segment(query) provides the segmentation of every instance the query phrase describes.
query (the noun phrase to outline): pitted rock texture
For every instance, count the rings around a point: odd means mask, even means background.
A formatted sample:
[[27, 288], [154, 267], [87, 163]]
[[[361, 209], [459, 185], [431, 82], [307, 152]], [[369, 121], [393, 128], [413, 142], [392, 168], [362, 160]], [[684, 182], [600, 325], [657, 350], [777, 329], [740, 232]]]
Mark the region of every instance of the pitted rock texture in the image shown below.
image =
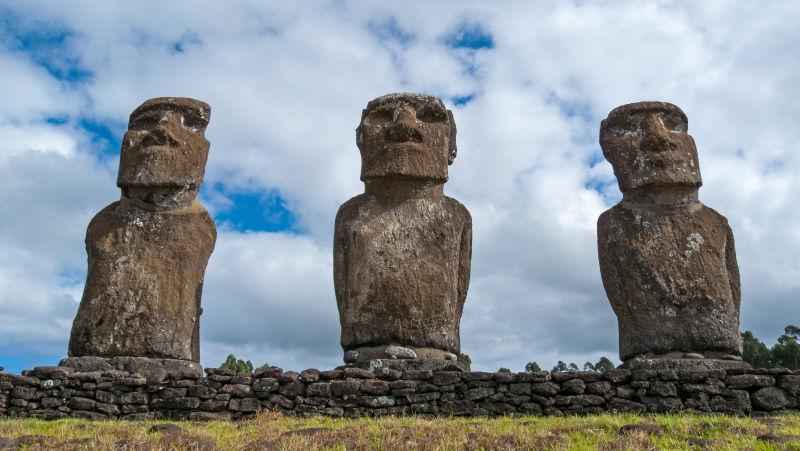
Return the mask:
[[203, 134], [210, 112], [207, 104], [191, 99], [160, 98], [147, 101], [131, 115], [129, 129], [124, 138], [118, 183], [122, 190], [122, 197], [98, 213], [90, 222], [87, 232], [88, 275], [81, 303], [72, 328], [69, 350], [70, 356], [118, 356], [178, 359], [199, 362], [199, 323], [201, 294], [205, 269], [216, 240], [216, 229], [208, 213], [195, 197], [202, 178], [209, 145]]
[[191, 98], [166, 97], [147, 100], [133, 111], [130, 117], [128, 129], [123, 138], [117, 184], [121, 189], [143, 187], [152, 192], [154, 187], [197, 189], [202, 184], [209, 148], [209, 144], [203, 135], [210, 119], [210, 108], [208, 104]]
[[472, 233], [470, 214], [463, 205], [443, 194], [443, 185], [447, 178], [447, 167], [456, 156], [455, 127], [452, 115], [437, 98], [416, 94], [390, 94], [369, 102], [357, 131], [357, 141], [362, 157], [362, 179], [365, 183], [365, 193], [351, 199], [341, 206], [336, 218], [334, 240], [334, 280], [342, 330], [341, 340], [348, 362], [385, 358], [414, 358], [410, 352], [392, 353], [393, 345], [412, 350], [417, 359], [450, 359], [460, 351], [459, 325], [469, 283]]
[[149, 377], [136, 369], [132, 372], [114, 369], [87, 371], [65, 366], [36, 368], [19, 375], [0, 372], [0, 416], [55, 419], [64, 417], [145, 420], [157, 419], [226, 420], [246, 418], [264, 409], [297, 416], [319, 415], [349, 418], [386, 415], [461, 416], [496, 416], [520, 414], [551, 415], [627, 412], [643, 413], [689, 410], [740, 415], [796, 413], [799, 406], [796, 393], [783, 387], [791, 385], [800, 373], [785, 369], [678, 370], [636, 371], [617, 369], [605, 372], [517, 373], [466, 372], [449, 363], [438, 369], [395, 369], [383, 367], [371, 371], [352, 366], [344, 366], [328, 371], [309, 369], [298, 373], [268, 366], [261, 367], [253, 373], [240, 373], [219, 369], [205, 369], [206, 377], [197, 371], [164, 367], [160, 378]]
[[731, 359], [741, 354], [739, 327], [740, 283], [732, 231], [724, 217], [698, 200], [697, 192], [701, 182], [696, 149], [692, 138], [687, 133], [687, 118], [677, 106], [660, 102], [641, 102], [620, 107], [612, 111], [601, 127], [601, 144], [605, 156], [614, 168], [624, 198], [620, 203], [602, 214], [598, 221], [598, 244], [601, 273], [605, 290], [619, 322], [620, 358], [625, 361], [637, 356], [650, 357], [678, 352], [690, 358], [700, 356], [715, 359]]

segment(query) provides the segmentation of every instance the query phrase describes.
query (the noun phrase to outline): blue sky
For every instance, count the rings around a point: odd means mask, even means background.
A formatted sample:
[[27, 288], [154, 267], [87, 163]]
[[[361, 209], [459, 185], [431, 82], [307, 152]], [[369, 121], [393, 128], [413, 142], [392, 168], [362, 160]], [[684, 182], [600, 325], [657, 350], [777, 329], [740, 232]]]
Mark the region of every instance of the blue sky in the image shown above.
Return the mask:
[[32, 1], [0, 7], [0, 68], [8, 79], [0, 88], [0, 175], [7, 183], [0, 226], [0, 322], [0, 365], [14, 371], [62, 359], [85, 278], [84, 232], [90, 217], [119, 196], [115, 183], [120, 141], [130, 112], [148, 97], [189, 95], [212, 104], [212, 117], [207, 133], [212, 146], [201, 196], [221, 232], [206, 275], [201, 329], [203, 365], [217, 366], [228, 353], [293, 369], [334, 366], [340, 361], [339, 331], [331, 278], [331, 237], [334, 213], [340, 204], [362, 191], [354, 129], [366, 102], [387, 92], [412, 91], [438, 95], [453, 110], [458, 127], [458, 153], [445, 191], [469, 207], [475, 226], [472, 282], [462, 324], [462, 346], [478, 369], [521, 368], [532, 359], [547, 367], [559, 360], [582, 362], [616, 354], [616, 323], [600, 284], [595, 245], [596, 216], [620, 199], [615, 180], [597, 145], [598, 124], [613, 107], [633, 101], [655, 99], [677, 103], [689, 116], [689, 131], [697, 140], [704, 181], [700, 199], [728, 217], [736, 235], [743, 286], [742, 327], [772, 341], [791, 318], [799, 318], [800, 183], [794, 175], [800, 172], [798, 91], [797, 5], [780, 1], [756, 7], [734, 2], [563, 2], [555, 4], [510, 3], [500, 10], [482, 2], [406, 2], [401, 7], [354, 1], [253, 4], [245, 1], [199, 9], [186, 2], [121, 5], [91, 2]]

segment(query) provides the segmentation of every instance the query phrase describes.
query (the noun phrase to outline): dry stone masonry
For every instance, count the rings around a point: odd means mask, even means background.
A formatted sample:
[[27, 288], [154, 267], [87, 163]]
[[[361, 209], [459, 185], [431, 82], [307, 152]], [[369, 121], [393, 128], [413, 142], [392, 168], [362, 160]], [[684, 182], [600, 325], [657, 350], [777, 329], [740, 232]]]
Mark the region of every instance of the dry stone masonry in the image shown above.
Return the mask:
[[79, 370], [68, 366], [42, 367], [16, 375], [0, 372], [0, 416], [53, 418], [67, 417], [129, 419], [184, 419], [207, 420], [244, 418], [262, 410], [280, 411], [289, 415], [324, 415], [338, 417], [358, 417], [388, 415], [458, 416], [541, 415], [590, 414], [606, 412], [666, 412], [684, 410], [742, 415], [751, 414], [796, 412], [800, 398], [800, 372], [783, 369], [756, 370], [743, 368], [723, 370], [634, 370], [620, 369], [603, 372], [529, 373], [509, 373], [463, 372], [456, 364], [438, 370], [397, 370], [383, 367], [370, 371], [350, 365], [327, 371], [309, 369], [299, 373], [265, 365], [251, 374], [207, 368], [205, 377], [193, 370], [177, 369], [149, 374], [85, 367]]
[[341, 325], [341, 344], [345, 352], [345, 362], [367, 362], [372, 360], [417, 359], [436, 361], [455, 360], [460, 350], [459, 326], [469, 282], [471, 251], [471, 216], [463, 204], [443, 194], [443, 185], [448, 179], [448, 166], [456, 158], [456, 128], [452, 114], [438, 98], [419, 94], [387, 94], [368, 103], [356, 132], [362, 160], [361, 179], [365, 185], [365, 193], [352, 198], [341, 206], [335, 220], [334, 253], [334, 280]]
[[621, 202], [602, 214], [598, 221], [598, 245], [602, 279], [609, 300], [618, 318], [620, 357], [627, 367], [659, 369], [682, 367], [698, 369], [743, 367], [739, 331], [740, 284], [732, 231], [725, 217], [698, 201], [698, 190], [702, 183], [694, 139], [687, 132], [688, 118], [676, 105], [660, 102], [641, 102], [622, 106], [613, 110], [601, 124], [600, 142], [605, 157], [612, 164], [623, 198]]
[[[139, 358], [135, 366], [187, 367], [199, 372], [199, 325], [201, 293], [205, 269], [216, 240], [216, 229], [207, 211], [196, 199], [202, 181], [209, 148], [204, 132], [210, 118], [210, 108], [206, 103], [187, 98], [155, 98], [145, 102], [131, 114], [128, 130], [123, 138], [117, 184], [122, 190], [121, 199], [109, 205], [93, 218], [87, 230], [88, 275], [81, 303], [72, 328], [69, 351], [75, 365], [82, 358], [92, 360], [102, 356], [118, 370], [131, 366], [114, 357]], [[143, 363], [140, 358], [153, 359]]]

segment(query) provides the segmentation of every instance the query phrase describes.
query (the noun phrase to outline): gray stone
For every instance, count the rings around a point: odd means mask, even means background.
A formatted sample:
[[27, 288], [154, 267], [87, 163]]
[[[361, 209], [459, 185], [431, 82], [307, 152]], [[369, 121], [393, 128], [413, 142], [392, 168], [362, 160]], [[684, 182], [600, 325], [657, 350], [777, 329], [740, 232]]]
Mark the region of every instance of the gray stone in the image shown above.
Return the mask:
[[475, 410], [477, 406], [473, 401], [467, 400], [458, 400], [454, 401], [448, 402], [442, 404], [440, 408], [442, 412], [447, 414], [459, 416], [462, 415], [467, 415], [471, 414]]
[[574, 406], [581, 407], [600, 406], [606, 403], [603, 397], [595, 395], [580, 394], [578, 395], [565, 395], [556, 396], [555, 401], [555, 406]]
[[573, 379], [562, 383], [561, 389], [563, 393], [576, 395], [584, 393], [586, 388], [585, 382], [579, 379]]
[[177, 397], [179, 398], [161, 399], [154, 399], [149, 402], [152, 409], [180, 409], [185, 410], [198, 408], [200, 404], [199, 398], [189, 397]]
[[610, 382], [606, 381], [600, 381], [598, 382], [591, 382], [586, 385], [586, 391], [590, 394], [600, 395], [604, 395], [612, 391], [612, 386]]
[[436, 385], [450, 385], [455, 384], [461, 382], [461, 373], [454, 371], [441, 371], [433, 374], [432, 383]]
[[800, 399], [800, 373], [795, 375], [785, 375], [780, 377], [779, 381], [778, 386], [782, 388], [795, 397]]
[[317, 382], [308, 385], [305, 392], [306, 396], [310, 396], [329, 397], [331, 394], [330, 382]]
[[255, 392], [274, 392], [278, 390], [280, 385], [276, 378], [263, 378], [262, 379], [258, 379], [254, 382], [252, 387]]
[[427, 393], [420, 393], [412, 395], [409, 395], [408, 399], [412, 404], [417, 403], [428, 403], [440, 399], [442, 393], [436, 392], [429, 392]]
[[301, 381], [297, 380], [284, 385], [279, 388], [279, 393], [285, 396], [289, 397], [293, 397], [302, 395], [305, 391], [305, 384]]
[[114, 417], [120, 415], [120, 409], [116, 405], [107, 403], [102, 403], [98, 402], [95, 407], [96, 410], [100, 412], [108, 415]]
[[[229, 394], [233, 397], [238, 398], [242, 398], [249, 397], [253, 396], [253, 389], [251, 386], [243, 384], [228, 384], [219, 389], [217, 393]], [[302, 386], [302, 382], [298, 381]]]
[[233, 411], [254, 412], [260, 410], [261, 406], [260, 402], [256, 399], [252, 398], [234, 398], [229, 401], [228, 408]]
[[146, 404], [148, 401], [148, 396], [146, 393], [138, 392], [127, 392], [129, 393], [124, 393], [120, 395], [120, 404]]
[[603, 380], [603, 373], [596, 371], [567, 371], [563, 372], [554, 372], [550, 375], [552, 380], [560, 383], [575, 379], [578, 379], [584, 382], [594, 382]]
[[486, 387], [481, 387], [477, 388], [470, 389], [464, 392], [464, 399], [474, 401], [483, 399], [489, 397], [495, 393], [495, 389]]
[[358, 393], [361, 381], [356, 379], [350, 379], [346, 380], [337, 380], [331, 381], [330, 387], [332, 392], [334, 396], [340, 397], [345, 395], [349, 395]]
[[740, 388], [763, 387], [775, 386], [775, 377], [767, 375], [745, 374], [740, 375], [736, 375], [728, 376], [725, 380], [726, 386], [731, 389]]
[[405, 347], [399, 346], [395, 346], [391, 345], [386, 348], [385, 352], [388, 357], [392, 359], [416, 359], [417, 355], [413, 349]]
[[650, 395], [653, 395], [661, 397], [677, 397], [677, 390], [675, 385], [670, 382], [665, 382], [655, 381], [650, 383], [650, 385], [647, 389], [647, 393]]
[[751, 395], [752, 402], [754, 406], [760, 409], [770, 411], [796, 406], [797, 402], [783, 390], [776, 387], [765, 387], [758, 390]]
[[36, 393], [36, 389], [33, 387], [27, 387], [19, 385], [15, 386], [11, 393], [12, 397], [25, 400], [32, 400]]
[[533, 383], [531, 386], [533, 393], [543, 396], [554, 396], [559, 393], [560, 389], [559, 385], [551, 382], [545, 382], [541, 383]]
[[187, 396], [197, 397], [203, 399], [213, 398], [212, 397], [218, 393], [214, 388], [206, 385], [194, 385], [187, 388]]
[[80, 397], [71, 397], [67, 403], [67, 407], [74, 410], [85, 411], [90, 411], [95, 409], [96, 405], [96, 401], [91, 399]]
[[391, 389], [386, 381], [378, 380], [364, 380], [360, 386], [360, 391], [364, 393], [375, 395], [381, 395], [389, 393]]

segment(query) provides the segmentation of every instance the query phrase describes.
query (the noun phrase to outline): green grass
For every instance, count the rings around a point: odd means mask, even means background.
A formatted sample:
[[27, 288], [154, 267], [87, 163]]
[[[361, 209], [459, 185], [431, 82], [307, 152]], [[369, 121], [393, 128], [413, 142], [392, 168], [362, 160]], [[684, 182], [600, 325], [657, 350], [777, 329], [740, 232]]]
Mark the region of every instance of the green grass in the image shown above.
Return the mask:
[[[425, 419], [413, 417], [392, 417], [353, 420], [318, 417], [294, 418], [265, 412], [252, 419], [238, 422], [173, 422], [185, 431], [179, 434], [150, 432], [151, 425], [166, 422], [93, 421], [76, 419], [49, 421], [30, 419], [0, 419], [0, 437], [16, 439], [24, 435], [27, 446], [66, 449], [207, 449], [214, 446], [224, 450], [275, 449], [373, 449], [377, 450], [410, 449], [441, 449], [450, 450], [471, 449], [700, 449], [703, 441], [711, 449], [800, 449], [800, 440], [773, 444], [756, 438], [763, 433], [800, 436], [800, 415], [775, 416], [767, 419], [679, 414], [669, 415], [600, 415], [581, 417], [549, 417], [457, 418]], [[619, 428], [632, 424], [648, 424], [652, 430], [621, 433]]]

